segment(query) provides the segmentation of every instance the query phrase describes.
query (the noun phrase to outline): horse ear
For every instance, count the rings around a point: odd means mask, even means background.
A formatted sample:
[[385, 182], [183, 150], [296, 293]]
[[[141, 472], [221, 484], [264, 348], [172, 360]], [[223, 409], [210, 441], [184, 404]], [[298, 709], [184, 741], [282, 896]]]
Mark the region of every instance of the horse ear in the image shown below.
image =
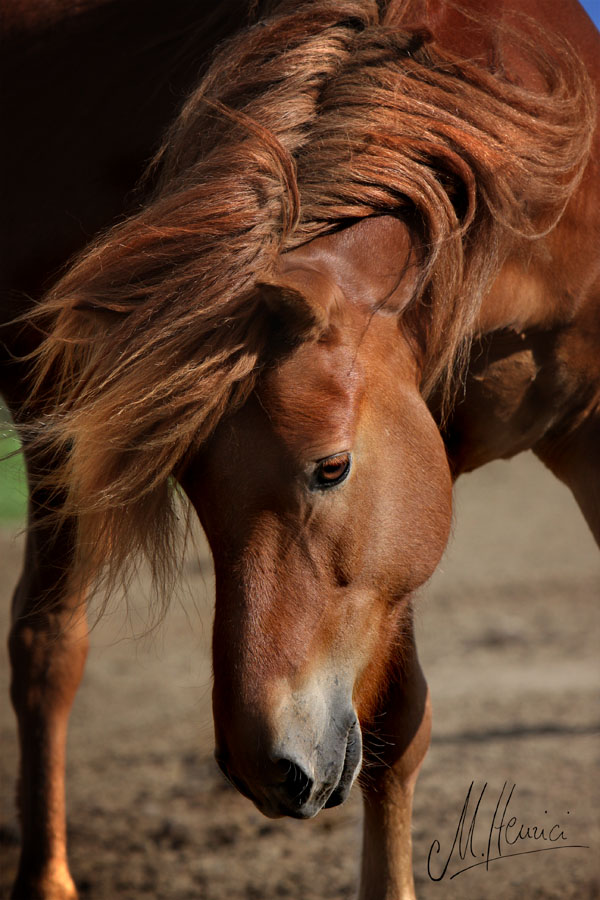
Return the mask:
[[275, 321], [277, 329], [289, 338], [303, 339], [320, 337], [328, 330], [330, 319], [330, 312], [335, 286], [327, 283], [321, 273], [306, 267], [298, 267], [279, 272], [276, 281], [258, 283], [256, 287], [260, 298]]
[[259, 296], [275, 319], [278, 328], [289, 340], [313, 337], [325, 338], [335, 333], [335, 311], [341, 312], [347, 302], [373, 310], [398, 314], [404, 310], [413, 297], [420, 269], [410, 233], [404, 223], [392, 216], [379, 216], [365, 219], [337, 232], [317, 238], [279, 257], [272, 280], [256, 285]]
[[310, 273], [309, 285], [315, 285], [319, 277], [319, 300], [324, 297], [331, 310], [331, 300], [346, 301], [374, 310], [400, 313], [412, 299], [420, 270], [418, 256], [411, 234], [405, 223], [394, 217], [386, 215], [366, 218], [336, 232], [320, 237], [285, 254], [279, 260], [283, 271], [297, 277], [299, 273]]

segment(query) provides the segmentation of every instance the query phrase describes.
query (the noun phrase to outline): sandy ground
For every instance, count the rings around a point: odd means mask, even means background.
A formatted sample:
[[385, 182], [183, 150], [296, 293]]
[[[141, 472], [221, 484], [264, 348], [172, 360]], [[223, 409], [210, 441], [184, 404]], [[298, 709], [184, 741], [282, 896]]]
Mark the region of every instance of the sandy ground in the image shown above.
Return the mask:
[[[569, 494], [532, 457], [524, 456], [510, 463], [498, 463], [463, 479], [457, 487], [456, 524], [453, 542], [434, 580], [423, 590], [418, 607], [419, 647], [434, 701], [434, 739], [418, 784], [414, 818], [415, 876], [420, 900], [507, 900], [511, 898], [600, 898], [599, 721], [600, 556]], [[68, 782], [71, 864], [83, 900], [162, 898], [216, 900], [244, 898], [350, 898], [355, 894], [362, 809], [357, 791], [342, 808], [322, 813], [313, 822], [268, 821], [222, 780], [212, 759], [209, 646], [213, 577], [207, 557], [188, 565], [191, 598], [174, 604], [160, 631], [134, 640], [147, 621], [143, 586], [128, 619], [118, 608], [96, 626], [86, 675], [72, 714]], [[509, 812], [525, 824], [549, 827], [558, 822], [567, 839], [560, 851], [528, 853], [474, 868], [451, 880], [450, 875], [474, 861], [470, 856], [462, 863], [455, 853], [441, 882], [428, 876], [427, 855], [434, 839], [443, 848], [431, 865], [437, 876], [450, 850], [465, 796], [472, 780], [477, 797], [487, 782], [474, 835], [475, 852], [485, 852], [493, 811], [505, 782], [515, 786]], [[12, 714], [7, 700], [1, 700], [0, 895], [5, 897], [16, 863], [18, 831], [13, 805], [16, 752]], [[0, 538], [0, 617], [7, 628], [9, 598], [19, 571], [22, 541], [5, 532]], [[0, 696], [7, 697], [6, 654], [2, 654]], [[504, 853], [541, 848], [540, 842], [529, 840]]]

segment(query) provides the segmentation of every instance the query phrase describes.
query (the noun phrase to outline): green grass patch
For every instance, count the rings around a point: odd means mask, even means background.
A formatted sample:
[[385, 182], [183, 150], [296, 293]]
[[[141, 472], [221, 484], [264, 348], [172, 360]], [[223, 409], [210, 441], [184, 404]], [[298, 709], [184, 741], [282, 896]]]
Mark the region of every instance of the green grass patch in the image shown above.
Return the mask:
[[27, 497], [28, 493], [23, 456], [20, 450], [20, 443], [8, 424], [3, 426], [0, 419], [0, 523], [12, 524], [25, 522], [27, 511]]

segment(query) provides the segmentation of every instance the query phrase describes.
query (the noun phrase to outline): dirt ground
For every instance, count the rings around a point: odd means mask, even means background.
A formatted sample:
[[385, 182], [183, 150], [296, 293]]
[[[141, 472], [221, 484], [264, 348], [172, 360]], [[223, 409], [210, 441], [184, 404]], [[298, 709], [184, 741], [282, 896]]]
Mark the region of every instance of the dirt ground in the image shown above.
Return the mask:
[[[599, 721], [600, 556], [569, 494], [529, 455], [507, 463], [497, 463], [463, 479], [457, 487], [455, 535], [436, 578], [422, 592], [418, 606], [418, 643], [434, 702], [434, 738], [417, 787], [414, 821], [415, 875], [420, 900], [491, 900], [600, 897]], [[191, 596], [173, 604], [164, 626], [149, 636], [134, 639], [147, 622], [143, 586], [128, 618], [120, 607], [107, 614], [93, 632], [91, 655], [71, 720], [68, 780], [70, 859], [82, 900], [210, 899], [351, 898], [355, 891], [359, 858], [361, 807], [358, 790], [343, 807], [322, 813], [312, 822], [268, 821], [222, 780], [212, 759], [209, 643], [213, 584], [208, 556], [187, 565]], [[427, 859], [432, 842], [440, 841], [441, 853], [431, 859], [432, 875], [439, 875], [450, 850], [470, 782], [477, 797], [487, 782], [474, 832], [475, 854], [485, 853], [494, 810], [506, 781], [501, 807], [515, 784], [508, 815], [529, 826], [561, 826], [561, 852], [531, 852], [551, 845], [530, 839], [502, 849], [504, 858], [449, 877], [475, 860], [469, 854], [463, 863], [455, 851], [444, 878], [436, 882], [428, 876]], [[12, 713], [6, 699], [0, 701], [0, 829], [1, 849], [0, 895], [5, 898], [16, 863], [18, 833], [13, 804], [16, 749]], [[5, 531], [0, 537], [0, 623], [6, 631], [10, 595], [19, 573], [22, 541]], [[7, 698], [7, 666], [4, 652], [0, 674], [2, 697]]]

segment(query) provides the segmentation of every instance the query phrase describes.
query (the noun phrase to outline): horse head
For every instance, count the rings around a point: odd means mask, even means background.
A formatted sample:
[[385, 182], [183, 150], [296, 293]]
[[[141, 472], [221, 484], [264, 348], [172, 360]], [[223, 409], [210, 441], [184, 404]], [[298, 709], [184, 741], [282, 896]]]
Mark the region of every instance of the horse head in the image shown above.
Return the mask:
[[256, 289], [271, 314], [274, 346], [284, 347], [263, 371], [249, 401], [223, 421], [188, 466], [181, 480], [202, 522], [213, 553], [216, 576], [213, 701], [218, 761], [232, 782], [266, 814], [306, 818], [345, 799], [361, 765], [361, 726], [368, 726], [395, 663], [402, 665], [402, 648], [410, 633], [410, 595], [431, 575], [446, 545], [451, 515], [451, 480], [442, 440], [421, 393], [418, 342], [399, 325], [399, 317], [413, 296], [419, 268], [406, 226], [391, 217], [379, 217], [317, 239], [282, 256], [271, 279]]

